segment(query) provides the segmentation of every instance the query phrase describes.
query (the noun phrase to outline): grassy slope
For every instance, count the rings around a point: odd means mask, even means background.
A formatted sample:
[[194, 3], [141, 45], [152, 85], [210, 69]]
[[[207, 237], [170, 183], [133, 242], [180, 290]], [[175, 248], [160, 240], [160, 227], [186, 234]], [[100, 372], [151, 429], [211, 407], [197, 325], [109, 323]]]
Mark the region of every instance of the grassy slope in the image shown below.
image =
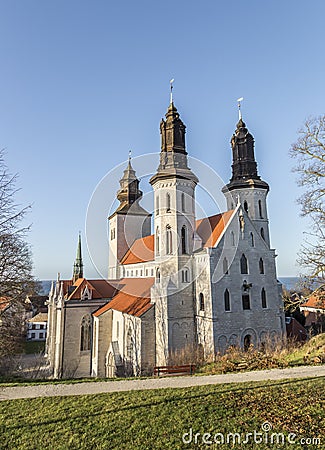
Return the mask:
[[[198, 387], [194, 388], [128, 392], [75, 397], [17, 400], [0, 403], [0, 449], [19, 449], [118, 449], [148, 449], [239, 448], [239, 446], [219, 445], [217, 447], [182, 443], [182, 435], [192, 427], [195, 432], [225, 433], [234, 432], [251, 432], [255, 429], [260, 433], [262, 423], [269, 420], [274, 430], [286, 433], [293, 432], [305, 437], [321, 437], [325, 435], [325, 421], [324, 417], [325, 396], [324, 391], [325, 379], [310, 379], [275, 382], [266, 382]], [[249, 444], [241, 448], [259, 449], [276, 448], [267, 444]], [[287, 444], [278, 448], [304, 448]], [[309, 446], [308, 448], [325, 448], [325, 436], [322, 445], [318, 447]]]

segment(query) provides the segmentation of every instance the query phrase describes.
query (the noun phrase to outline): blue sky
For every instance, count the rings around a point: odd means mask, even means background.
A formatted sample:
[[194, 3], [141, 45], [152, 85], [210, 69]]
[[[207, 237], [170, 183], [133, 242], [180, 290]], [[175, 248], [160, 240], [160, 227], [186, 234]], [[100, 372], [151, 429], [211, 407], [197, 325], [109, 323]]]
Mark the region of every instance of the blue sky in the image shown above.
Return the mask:
[[[272, 245], [277, 251], [278, 276], [293, 276], [301, 272], [294, 262], [309, 221], [300, 217], [296, 198], [302, 193], [296, 186], [288, 151], [297, 136], [297, 131], [308, 116], [322, 114], [324, 101], [324, 30], [325, 3], [321, 1], [198, 1], [87, 1], [1, 0], [0, 5], [0, 145], [6, 148], [8, 166], [12, 172], [18, 172], [21, 190], [16, 196], [20, 204], [33, 203], [33, 208], [28, 220], [33, 224], [29, 238], [33, 251], [36, 277], [53, 279], [58, 271], [65, 277], [70, 277], [76, 248], [78, 230], [84, 234], [87, 206], [94, 190], [102, 178], [115, 167], [126, 160], [130, 147], [134, 156], [156, 152], [160, 149], [159, 123], [167, 108], [169, 99], [169, 79], [175, 78], [174, 96], [176, 105], [187, 128], [187, 149], [190, 155], [212, 167], [226, 183], [229, 179], [231, 170], [231, 151], [229, 142], [237, 121], [236, 98], [243, 96], [243, 118], [255, 138], [255, 150], [260, 174], [271, 186], [268, 202]], [[103, 195], [103, 218], [109, 213], [111, 191]], [[97, 276], [85, 254], [86, 277]], [[141, 188], [148, 190], [144, 179]], [[107, 228], [104, 218], [101, 227]]]

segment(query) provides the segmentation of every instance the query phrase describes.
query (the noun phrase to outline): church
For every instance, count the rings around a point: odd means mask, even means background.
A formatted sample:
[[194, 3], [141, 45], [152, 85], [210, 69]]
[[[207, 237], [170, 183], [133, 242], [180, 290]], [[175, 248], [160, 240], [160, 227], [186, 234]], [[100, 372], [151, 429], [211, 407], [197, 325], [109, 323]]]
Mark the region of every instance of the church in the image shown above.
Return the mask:
[[48, 333], [46, 345], [46, 356], [55, 377], [108, 377], [152, 374], [153, 367], [167, 365], [171, 354], [175, 355], [183, 349], [199, 349], [207, 357], [235, 345], [245, 347], [262, 345], [266, 339], [284, 335], [285, 325], [282, 301], [282, 286], [277, 279], [274, 249], [270, 248], [269, 225], [267, 206], [268, 185], [258, 174], [254, 151], [254, 138], [248, 130], [239, 110], [239, 120], [231, 140], [233, 164], [231, 180], [221, 189], [227, 201], [227, 211], [208, 217], [196, 218], [195, 190], [199, 180], [189, 166], [185, 142], [186, 129], [171, 97], [167, 112], [160, 124], [161, 146], [159, 166], [150, 180], [154, 199], [153, 212], [149, 213], [141, 205], [142, 192], [130, 157], [122, 176], [117, 194], [119, 205], [109, 218], [109, 256], [108, 279], [92, 280], [84, 278], [80, 236], [71, 280], [58, 280], [52, 284], [48, 304]]

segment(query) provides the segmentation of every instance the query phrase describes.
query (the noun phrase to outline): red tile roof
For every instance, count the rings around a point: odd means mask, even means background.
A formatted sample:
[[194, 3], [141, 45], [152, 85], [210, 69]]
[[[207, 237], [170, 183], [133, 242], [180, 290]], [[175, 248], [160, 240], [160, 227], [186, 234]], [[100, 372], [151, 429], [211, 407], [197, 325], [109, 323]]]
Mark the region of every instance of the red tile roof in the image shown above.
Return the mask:
[[219, 214], [209, 217], [201, 219], [196, 221], [196, 230], [198, 234], [202, 240], [203, 247], [214, 247], [229, 221], [233, 214], [235, 210], [231, 210], [224, 213]]
[[145, 312], [152, 307], [150, 295], [150, 289], [155, 282], [155, 278], [132, 278], [130, 279], [123, 279], [116, 283], [116, 287], [118, 292], [111, 301], [102, 307], [93, 314], [96, 318], [105, 312], [111, 309], [139, 317]]
[[[233, 214], [234, 210], [231, 210], [224, 213], [201, 219], [196, 221], [196, 231], [202, 239], [204, 247], [213, 247], [215, 245]], [[146, 237], [138, 239], [133, 243], [131, 247], [124, 256], [121, 261], [123, 265], [140, 263], [154, 260], [154, 234]]]
[[154, 260], [154, 235], [150, 235], [143, 238], [138, 239], [134, 242], [121, 261], [121, 264], [131, 264], [150, 261]]
[[321, 287], [314, 291], [311, 295], [306, 302], [301, 305], [301, 308], [311, 308], [321, 310], [319, 309], [325, 310], [325, 286], [321, 286]]

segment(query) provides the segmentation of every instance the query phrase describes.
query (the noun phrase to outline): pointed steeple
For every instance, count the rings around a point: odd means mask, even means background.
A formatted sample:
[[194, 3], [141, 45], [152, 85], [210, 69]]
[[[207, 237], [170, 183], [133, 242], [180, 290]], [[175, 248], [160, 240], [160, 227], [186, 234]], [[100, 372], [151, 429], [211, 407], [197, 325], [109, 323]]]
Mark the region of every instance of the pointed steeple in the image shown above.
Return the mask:
[[81, 234], [79, 233], [78, 241], [76, 258], [73, 269], [73, 282], [74, 284], [76, 280], [80, 278], [83, 278], [83, 263], [82, 259], [81, 240]]
[[159, 178], [166, 178], [171, 176], [169, 175], [176, 175], [180, 178], [193, 179], [197, 184], [198, 180], [188, 166], [187, 154], [186, 150], [185, 141], [186, 126], [182, 121], [171, 96], [171, 101], [165, 114], [166, 120], [162, 119], [160, 123], [161, 144], [160, 163], [156, 174], [151, 178], [150, 182], [151, 184]]
[[237, 124], [236, 129], [231, 139], [232, 154], [233, 158], [232, 169], [232, 175], [230, 182], [226, 187], [230, 190], [234, 188], [243, 187], [248, 185], [261, 187], [265, 189], [269, 189], [268, 184], [261, 180], [257, 170], [257, 165], [254, 154], [254, 139], [252, 135], [248, 130], [243, 120], [240, 112], [239, 120]]

